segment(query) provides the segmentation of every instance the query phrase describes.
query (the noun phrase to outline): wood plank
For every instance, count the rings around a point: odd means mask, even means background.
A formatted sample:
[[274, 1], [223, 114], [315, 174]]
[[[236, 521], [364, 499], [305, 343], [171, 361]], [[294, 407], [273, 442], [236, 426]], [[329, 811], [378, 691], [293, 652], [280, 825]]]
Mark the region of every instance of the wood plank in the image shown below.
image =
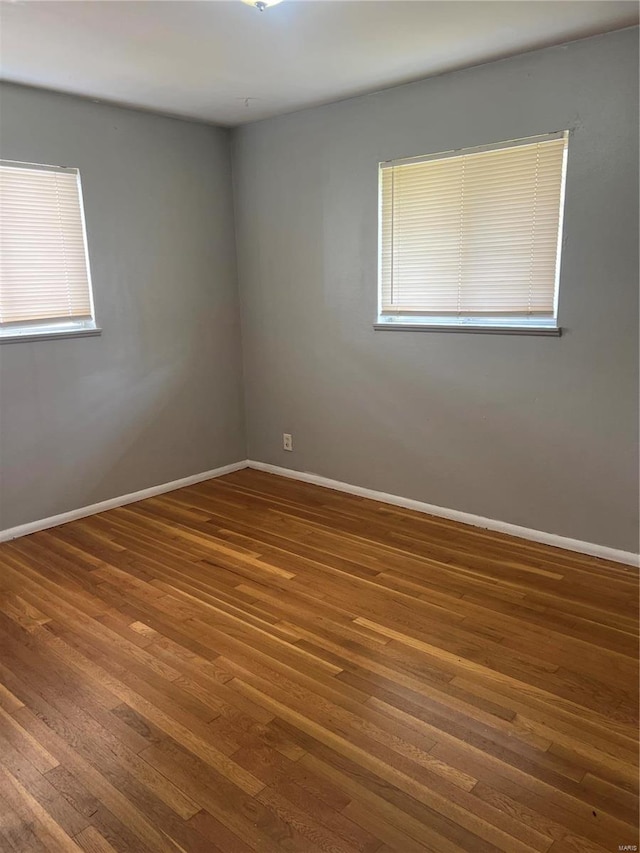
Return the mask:
[[260, 472], [245, 470], [0, 545], [0, 849], [10, 851], [84, 851], [88, 853], [273, 853], [283, 850], [305, 853], [597, 853], [638, 842], [638, 572], [626, 567]]

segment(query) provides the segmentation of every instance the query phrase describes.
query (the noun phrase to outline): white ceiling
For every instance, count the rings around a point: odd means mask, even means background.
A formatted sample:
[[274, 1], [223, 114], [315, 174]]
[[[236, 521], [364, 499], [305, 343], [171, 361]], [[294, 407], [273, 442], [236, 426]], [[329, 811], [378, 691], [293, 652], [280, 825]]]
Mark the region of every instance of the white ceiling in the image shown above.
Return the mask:
[[638, 3], [613, 0], [521, 0], [438, 0], [288, 0], [261, 13], [237, 0], [166, 0], [103, 0], [99, 2], [10, 2], [1, 3], [0, 53], [3, 79], [230, 126], [352, 96], [536, 48], [628, 26], [638, 22]]

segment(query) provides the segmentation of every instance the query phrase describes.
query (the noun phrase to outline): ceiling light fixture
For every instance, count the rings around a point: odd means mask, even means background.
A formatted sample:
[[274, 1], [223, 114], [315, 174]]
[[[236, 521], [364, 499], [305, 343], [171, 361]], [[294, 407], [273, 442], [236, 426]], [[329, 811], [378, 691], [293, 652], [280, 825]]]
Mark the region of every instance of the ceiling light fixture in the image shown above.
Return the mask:
[[256, 8], [261, 12], [262, 12], [269, 7], [276, 5], [283, 0], [243, 0], [243, 2]]

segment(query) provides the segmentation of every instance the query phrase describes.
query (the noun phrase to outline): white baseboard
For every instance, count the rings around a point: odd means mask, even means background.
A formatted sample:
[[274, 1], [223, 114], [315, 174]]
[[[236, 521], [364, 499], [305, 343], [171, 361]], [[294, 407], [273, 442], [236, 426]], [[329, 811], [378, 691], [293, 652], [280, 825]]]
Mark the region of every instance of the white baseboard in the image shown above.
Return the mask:
[[460, 522], [477, 527], [503, 533], [531, 541], [612, 561], [635, 566], [639, 565], [640, 556], [634, 553], [523, 527], [513, 524], [483, 517], [460, 511], [441, 507], [410, 499], [340, 482], [310, 473], [297, 471], [248, 459], [247, 466], [254, 469], [317, 485], [428, 514]]
[[252, 460], [243, 460], [225, 466], [76, 509], [68, 512], [0, 531], [0, 542], [7, 541], [85, 517], [221, 476], [247, 467], [390, 504], [424, 513], [507, 534], [524, 539], [633, 566], [638, 566], [640, 557], [636, 554], [600, 545], [527, 528], [512, 524], [385, 493], [341, 482], [310, 473], [302, 472]]
[[247, 461], [243, 460], [228, 465], [159, 485], [83, 507], [60, 514], [0, 531], [0, 542], [7, 541], [85, 517], [99, 513], [171, 491], [221, 476], [247, 467]]

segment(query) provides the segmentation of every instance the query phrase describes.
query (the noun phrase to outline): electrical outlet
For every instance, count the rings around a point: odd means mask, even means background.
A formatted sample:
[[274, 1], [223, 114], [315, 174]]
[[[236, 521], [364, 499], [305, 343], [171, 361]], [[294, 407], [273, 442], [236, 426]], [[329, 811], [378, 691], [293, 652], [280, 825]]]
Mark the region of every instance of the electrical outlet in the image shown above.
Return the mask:
[[283, 433], [283, 449], [286, 451], [292, 451], [293, 447], [292, 434]]

